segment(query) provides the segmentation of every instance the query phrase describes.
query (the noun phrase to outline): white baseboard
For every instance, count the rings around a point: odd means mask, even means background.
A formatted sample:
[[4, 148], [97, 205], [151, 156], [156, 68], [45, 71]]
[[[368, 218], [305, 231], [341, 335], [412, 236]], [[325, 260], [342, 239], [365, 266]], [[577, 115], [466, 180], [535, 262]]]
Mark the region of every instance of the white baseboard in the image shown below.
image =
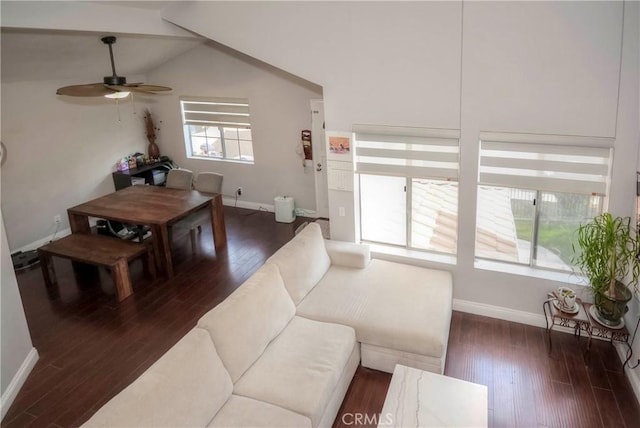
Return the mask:
[[[625, 366], [625, 372], [635, 394], [637, 400], [640, 404], [640, 378], [637, 371], [629, 368]], [[620, 359], [624, 362], [627, 356], [627, 347], [621, 343], [614, 343], [615, 347]], [[632, 359], [628, 363], [633, 365], [637, 360], [637, 355], [635, 359], [632, 355]]]
[[228, 206], [235, 206], [239, 208], [244, 208], [249, 209], [266, 211], [271, 212], [275, 212], [274, 205], [260, 203], [250, 202], [252, 201], [237, 200], [233, 197], [223, 196], [223, 205]]
[[[17, 249], [11, 250], [11, 254], [18, 252], [23, 252], [27, 251], [34, 250], [48, 243], [52, 240], [53, 236], [52, 235], [37, 240]], [[70, 228], [66, 228], [61, 230], [60, 230], [55, 234], [55, 238], [58, 239], [71, 234]]]
[[524, 324], [545, 328], [546, 324], [543, 313], [537, 314], [491, 305], [469, 301], [458, 299], [453, 299], [453, 309], [462, 312], [470, 313], [483, 316]]
[[[15, 250], [11, 250], [11, 254], [15, 253], [19, 251], [27, 251], [36, 249], [50, 242], [54, 237], [54, 233], [52, 235], [39, 239]], [[55, 234], [55, 238], [58, 239], [70, 235], [71, 231], [69, 227], [59, 230]], [[89, 220], [90, 227], [94, 227], [96, 225], [97, 219], [91, 217]]]
[[32, 348], [18, 370], [16, 374], [11, 381], [6, 390], [2, 395], [0, 399], [1, 414], [0, 419], [4, 418], [6, 413], [12, 404], [31, 371], [35, 365], [39, 358], [36, 348], [32, 347]]
[[[237, 206], [235, 207], [262, 211], [275, 212], [275, 208], [274, 205], [240, 200], [236, 201], [235, 197], [227, 196], [223, 196], [223, 205], [228, 206]], [[313, 218], [317, 218], [318, 216], [317, 212], [315, 211], [302, 208], [296, 208], [295, 212], [297, 216], [301, 216]]]

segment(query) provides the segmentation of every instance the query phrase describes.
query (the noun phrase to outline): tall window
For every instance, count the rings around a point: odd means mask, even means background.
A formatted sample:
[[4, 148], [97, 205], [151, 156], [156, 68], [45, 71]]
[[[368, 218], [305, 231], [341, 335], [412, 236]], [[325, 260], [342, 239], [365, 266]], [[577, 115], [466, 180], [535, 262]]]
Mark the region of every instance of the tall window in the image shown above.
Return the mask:
[[457, 253], [458, 182], [459, 131], [375, 126], [355, 126], [356, 167], [360, 180], [360, 224], [362, 240], [418, 250], [450, 254]]
[[475, 255], [479, 258], [511, 262], [541, 268], [566, 271], [571, 270], [572, 246], [576, 239], [575, 231], [580, 223], [595, 216], [603, 211], [609, 181], [612, 140], [600, 138], [570, 137], [552, 137], [512, 134], [481, 133]]
[[225, 99], [219, 98], [213, 99], [181, 98], [180, 102], [183, 122], [187, 157], [192, 158], [221, 159], [250, 163], [254, 161], [248, 99]]

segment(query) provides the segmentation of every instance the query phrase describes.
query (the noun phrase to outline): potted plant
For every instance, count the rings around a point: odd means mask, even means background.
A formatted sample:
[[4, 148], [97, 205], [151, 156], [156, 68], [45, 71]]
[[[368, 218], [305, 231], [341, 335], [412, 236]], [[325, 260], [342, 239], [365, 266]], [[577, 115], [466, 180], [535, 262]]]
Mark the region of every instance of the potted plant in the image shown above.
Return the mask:
[[573, 260], [574, 265], [583, 275], [587, 277], [594, 297], [595, 314], [599, 321], [608, 326], [615, 326], [620, 324], [620, 320], [627, 310], [627, 303], [632, 297], [631, 288], [638, 290], [638, 281], [640, 277], [640, 265], [638, 241], [630, 217], [615, 217], [608, 212], [597, 216], [587, 223], [581, 224], [577, 230], [577, 242], [578, 248], [573, 244], [574, 255]]

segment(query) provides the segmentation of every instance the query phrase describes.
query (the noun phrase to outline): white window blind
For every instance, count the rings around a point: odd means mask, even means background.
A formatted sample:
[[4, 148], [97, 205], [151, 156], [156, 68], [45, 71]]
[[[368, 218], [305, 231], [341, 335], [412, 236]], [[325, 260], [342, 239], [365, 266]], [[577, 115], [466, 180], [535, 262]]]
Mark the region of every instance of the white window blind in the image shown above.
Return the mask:
[[248, 99], [224, 98], [210, 98], [206, 99], [190, 98], [180, 98], [182, 112], [183, 124], [187, 125], [208, 126], [216, 126], [233, 128], [250, 129], [251, 127], [250, 121], [249, 104]]
[[539, 143], [529, 135], [522, 138], [507, 134], [481, 134], [479, 176], [479, 183], [484, 185], [590, 195], [606, 195], [608, 189], [613, 140], [601, 138], [567, 137], [540, 138]]
[[354, 126], [356, 149], [356, 172], [363, 174], [398, 176], [427, 179], [432, 178], [457, 181], [459, 166], [459, 131], [454, 130], [358, 125]]

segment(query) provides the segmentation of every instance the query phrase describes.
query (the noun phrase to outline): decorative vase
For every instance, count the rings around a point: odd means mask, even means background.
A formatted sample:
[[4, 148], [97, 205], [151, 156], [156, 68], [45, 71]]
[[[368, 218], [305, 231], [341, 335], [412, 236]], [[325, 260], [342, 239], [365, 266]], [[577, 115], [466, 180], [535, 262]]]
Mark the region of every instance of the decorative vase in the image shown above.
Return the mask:
[[156, 159], [160, 157], [160, 153], [159, 148], [155, 142], [156, 138], [156, 131], [160, 128], [156, 128], [154, 124], [152, 119], [150, 110], [146, 108], [144, 119], [146, 131], [146, 136], [149, 142], [148, 151], [148, 155], [150, 159]]
[[160, 153], [158, 145], [156, 144], [154, 140], [150, 138], [149, 141], [148, 150], [148, 154], [149, 158], [154, 159], [158, 158], [160, 157]]

